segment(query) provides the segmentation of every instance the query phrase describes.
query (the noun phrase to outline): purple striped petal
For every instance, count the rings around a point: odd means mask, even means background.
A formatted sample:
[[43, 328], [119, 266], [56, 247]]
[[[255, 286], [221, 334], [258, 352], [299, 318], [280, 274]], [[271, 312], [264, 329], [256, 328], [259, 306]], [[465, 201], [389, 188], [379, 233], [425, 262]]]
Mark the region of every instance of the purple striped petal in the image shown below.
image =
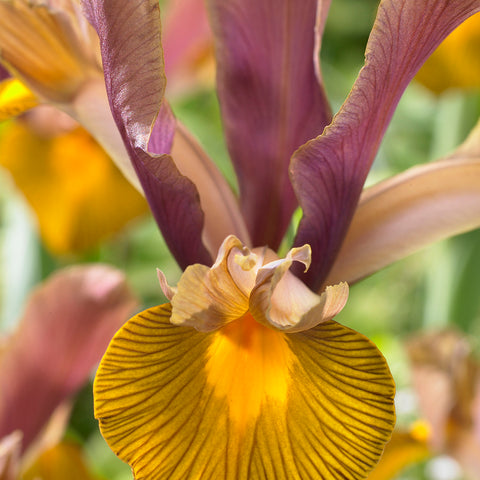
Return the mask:
[[0, 361], [0, 438], [18, 429], [23, 433], [22, 448], [26, 449], [44, 426], [56, 408], [85, 383], [93, 367], [98, 363], [115, 331], [121, 327], [136, 306], [136, 301], [126, 284], [124, 276], [120, 271], [104, 265], [71, 267], [55, 274], [36, 290], [28, 301], [24, 315], [17, 330], [1, 352]]
[[414, 167], [364, 190], [361, 196], [340, 251], [327, 278], [326, 285], [332, 285], [336, 280], [341, 279], [351, 284], [412, 253], [434, 242], [480, 227], [480, 119], [467, 138], [453, 153], [442, 159]]
[[323, 135], [309, 142], [294, 154], [291, 171], [293, 184], [304, 213], [295, 242], [296, 245], [310, 244], [312, 248], [312, 266], [304, 279], [314, 291], [323, 283], [338, 252], [353, 214], [365, 180], [383, 135], [402, 93], [419, 68], [432, 52], [453, 29], [474, 13], [480, 10], [480, 0], [382, 0], [367, 47], [365, 65], [358, 77], [348, 98]]
[[[193, 182], [180, 174], [170, 155], [176, 122], [168, 106], [163, 99], [165, 84], [163, 57], [160, 35], [160, 12], [157, 0], [83, 0], [83, 6], [87, 16], [99, 35], [107, 91], [113, 116], [121, 134], [156, 220], [171, 251], [182, 268], [196, 262], [211, 264], [211, 257], [202, 242], [204, 216], [200, 204], [198, 192]], [[151, 129], [153, 138], [149, 143]], [[149, 146], [153, 153], [147, 153]]]
[[417, 166], [367, 189], [363, 192], [341, 249], [327, 278], [326, 285], [330, 285], [340, 279], [351, 284], [410, 254], [434, 242], [480, 227], [480, 154], [475, 158], [460, 159], [452, 158]]
[[314, 60], [314, 52], [318, 51], [320, 43], [315, 34], [320, 37], [330, 1], [305, 0], [300, 2], [293, 0], [208, 0], [213, 30], [216, 37], [216, 51], [218, 67], [218, 91], [228, 145], [239, 180], [242, 210], [247, 222], [254, 246], [267, 245], [277, 249], [297, 203], [288, 176], [288, 166], [292, 153], [307, 140], [319, 134], [330, 120], [330, 111], [321, 82], [318, 62]]

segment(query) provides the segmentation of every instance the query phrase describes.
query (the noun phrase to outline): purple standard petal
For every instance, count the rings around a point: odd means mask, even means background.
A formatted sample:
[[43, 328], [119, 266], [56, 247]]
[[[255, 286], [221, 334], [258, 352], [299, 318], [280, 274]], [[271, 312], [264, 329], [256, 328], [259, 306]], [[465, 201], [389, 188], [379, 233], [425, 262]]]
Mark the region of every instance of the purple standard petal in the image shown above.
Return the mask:
[[320, 39], [330, 1], [305, 0], [300, 2], [293, 0], [208, 0], [213, 30], [216, 37], [217, 75], [218, 89], [228, 146], [238, 175], [242, 210], [247, 222], [253, 245], [268, 245], [275, 250], [281, 241], [297, 203], [288, 175], [288, 166], [292, 153], [307, 140], [321, 133], [325, 125], [329, 123], [331, 115], [321, 81], [316, 55], [320, 46]]
[[[107, 91], [113, 116], [121, 134], [156, 220], [171, 251], [182, 268], [196, 262], [211, 264], [211, 257], [202, 242], [204, 218], [197, 189], [193, 183], [179, 172], [170, 155], [176, 124], [175, 119], [164, 99], [165, 81], [162, 47], [160, 37], [160, 14], [158, 0], [83, 0], [83, 6], [87, 16], [99, 35]], [[154, 140], [149, 143], [150, 133], [153, 129]], [[153, 153], [148, 153], [149, 146]]]
[[35, 291], [28, 301], [24, 315], [17, 330], [5, 347], [0, 358], [0, 439], [16, 430], [23, 431], [22, 448], [26, 448], [41, 430], [57, 406], [84, 384], [93, 367], [98, 363], [113, 335], [127, 319], [136, 305], [136, 301], [125, 283], [124, 275], [118, 270], [102, 265], [71, 267], [55, 274]]
[[466, 140], [451, 154], [443, 159], [414, 167], [379, 183], [363, 191], [339, 253], [327, 278], [326, 285], [332, 285], [340, 279], [351, 284], [412, 253], [434, 242], [480, 227], [480, 120]]
[[322, 285], [338, 252], [353, 214], [365, 180], [385, 130], [403, 91], [425, 60], [452, 30], [470, 16], [480, 10], [480, 0], [382, 0], [366, 50], [366, 62], [357, 79], [349, 96], [331, 124], [322, 135], [304, 145], [294, 155], [291, 168], [292, 181], [304, 214], [297, 235], [295, 245], [311, 244], [312, 250], [312, 264], [310, 270], [303, 278], [311, 288], [316, 289]]

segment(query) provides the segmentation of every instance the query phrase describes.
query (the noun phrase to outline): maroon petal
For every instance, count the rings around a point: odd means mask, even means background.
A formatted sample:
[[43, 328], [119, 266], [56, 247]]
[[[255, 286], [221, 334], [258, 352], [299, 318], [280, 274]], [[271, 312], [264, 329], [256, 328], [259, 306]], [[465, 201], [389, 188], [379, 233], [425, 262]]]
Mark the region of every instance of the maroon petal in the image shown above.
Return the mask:
[[304, 278], [312, 289], [316, 289], [322, 284], [338, 252], [357, 203], [363, 185], [385, 130], [403, 91], [425, 60], [450, 32], [472, 14], [480, 10], [480, 0], [382, 0], [367, 47], [365, 65], [358, 77], [348, 98], [323, 135], [309, 142], [295, 153], [291, 167], [292, 181], [304, 214], [300, 224], [295, 245], [309, 243], [312, 248], [312, 266]]
[[26, 448], [38, 434], [58, 405], [84, 384], [93, 367], [98, 363], [115, 331], [120, 328], [134, 309], [136, 302], [125, 282], [124, 276], [120, 271], [104, 265], [70, 267], [57, 273], [37, 289], [30, 298], [18, 329], [6, 345], [0, 359], [0, 438], [16, 430], [23, 431], [22, 448]]
[[[176, 121], [163, 99], [165, 84], [163, 57], [160, 35], [160, 12], [157, 0], [83, 0], [83, 6], [87, 16], [99, 35], [106, 86], [113, 117], [122, 136], [155, 218], [170, 249], [182, 268], [197, 262], [209, 264], [212, 258], [201, 241], [204, 219], [197, 189], [189, 179], [181, 175], [170, 156]], [[151, 128], [154, 139], [149, 142]], [[153, 153], [148, 153], [149, 146]]]
[[0, 82], [7, 79], [8, 78], [10, 78], [10, 74], [0, 63]]
[[434, 242], [480, 227], [480, 121], [466, 141], [451, 155], [444, 159], [414, 167], [379, 183], [363, 191], [339, 253], [327, 278], [326, 285], [331, 285], [341, 279], [351, 284], [412, 253]]
[[216, 49], [218, 68], [218, 89], [228, 146], [238, 175], [242, 208], [254, 245], [267, 245], [277, 248], [288, 225], [297, 202], [288, 178], [288, 166], [292, 153], [307, 140], [319, 134], [330, 120], [330, 110], [320, 80], [320, 73], [313, 54], [319, 49], [319, 41], [314, 37], [321, 35], [329, 1], [305, 0], [299, 2], [295, 0], [210, 0], [209, 4], [213, 30], [217, 40]]

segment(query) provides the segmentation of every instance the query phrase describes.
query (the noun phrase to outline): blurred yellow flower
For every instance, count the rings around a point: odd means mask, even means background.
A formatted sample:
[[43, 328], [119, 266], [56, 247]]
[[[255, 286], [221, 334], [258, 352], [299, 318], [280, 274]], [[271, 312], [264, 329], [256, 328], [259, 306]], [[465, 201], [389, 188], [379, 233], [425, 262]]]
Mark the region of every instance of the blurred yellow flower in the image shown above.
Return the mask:
[[[64, 115], [52, 110], [48, 119], [36, 117], [41, 111], [5, 126], [0, 137], [0, 165], [8, 169], [17, 185], [36, 214], [39, 230], [47, 248], [56, 254], [67, 254], [87, 250], [109, 235], [117, 231], [134, 218], [147, 211], [147, 203], [122, 175], [104, 151], [89, 134]], [[52, 119], [55, 126], [52, 132]]]
[[471, 17], [450, 34], [426, 62], [415, 78], [421, 83], [434, 92], [439, 93], [449, 88], [480, 88], [480, 13]]
[[406, 467], [429, 458], [432, 454], [427, 442], [428, 438], [424, 436], [428, 434], [428, 425], [424, 422], [416, 422], [408, 431], [399, 429], [395, 430], [389, 442], [386, 446], [383, 454], [378, 464], [368, 477], [368, 480], [388, 480], [395, 479], [398, 474]]
[[0, 121], [4, 121], [22, 113], [38, 105], [38, 101], [34, 94], [21, 82], [18, 80], [10, 78], [0, 82]]
[[408, 342], [407, 349], [411, 364], [413, 385], [417, 397], [420, 413], [424, 420], [415, 422], [408, 431], [400, 428], [394, 431], [391, 439], [385, 448], [382, 458], [367, 480], [385, 480], [394, 479], [401, 470], [420, 461], [440, 455], [446, 455], [454, 459], [462, 470], [466, 478], [478, 480], [480, 471], [480, 368], [468, 339], [456, 331], [448, 330], [418, 334]]
[[94, 480], [98, 478], [91, 473], [88, 469], [80, 447], [76, 444], [71, 442], [63, 442], [42, 453], [42, 454], [27, 471], [23, 473], [22, 480], [36, 480], [40, 479], [47, 480], [63, 480], [67, 478], [70, 480]]

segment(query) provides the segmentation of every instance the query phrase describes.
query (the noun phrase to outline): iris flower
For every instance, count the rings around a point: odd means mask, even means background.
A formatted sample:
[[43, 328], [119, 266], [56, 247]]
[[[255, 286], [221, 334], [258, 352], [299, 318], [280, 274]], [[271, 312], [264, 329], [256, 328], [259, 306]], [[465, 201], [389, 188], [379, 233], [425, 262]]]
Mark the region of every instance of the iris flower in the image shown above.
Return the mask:
[[[18, 120], [2, 126], [0, 141], [0, 165], [6, 168], [36, 214], [40, 233], [47, 247], [55, 254], [69, 254], [87, 250], [147, 210], [146, 203], [112, 163], [107, 154], [90, 135], [64, 114], [49, 107], [40, 106]], [[90, 26], [82, 31], [80, 23], [71, 33], [70, 42], [78, 45], [69, 53], [57, 36], [69, 17], [76, 18], [74, 5], [58, 14], [57, 23], [45, 13], [44, 7], [27, 6], [24, 2], [2, 2], [0, 4], [0, 37], [4, 42], [1, 47], [8, 58], [9, 48], [15, 49], [15, 42], [6, 38], [11, 28], [21, 29], [21, 24], [9, 23], [13, 11], [17, 12], [32, 32], [32, 37], [27, 40], [26, 49], [18, 58], [17, 69], [28, 74], [34, 93], [16, 78], [12, 78], [3, 67], [0, 73], [0, 122], [38, 106], [47, 98], [56, 105], [62, 105], [83, 82], [82, 78], [95, 78], [102, 82], [101, 68], [96, 60], [95, 35]], [[40, 65], [31, 50], [32, 44], [44, 49], [51, 64], [48, 71]], [[42, 20], [55, 32], [48, 33], [48, 28], [40, 30]], [[113, 195], [120, 200], [115, 206], [109, 201]], [[38, 18], [30, 12], [30, 8], [37, 9]], [[70, 2], [57, 3], [66, 9]], [[42, 33], [48, 37], [42, 39]], [[83, 19], [84, 27], [88, 25]]]
[[[81, 5], [99, 37], [105, 85], [98, 83], [98, 70], [82, 68], [82, 75], [56, 104], [89, 127], [134, 180], [132, 166], [170, 249], [185, 272], [174, 289], [160, 272], [160, 283], [170, 302], [147, 310], [132, 318], [115, 336], [102, 361], [95, 381], [95, 410], [103, 434], [118, 456], [131, 465], [136, 479], [235, 478], [345, 478], [358, 480], [367, 476], [379, 457], [394, 425], [394, 385], [384, 358], [367, 338], [331, 320], [346, 304], [347, 285], [436, 239], [478, 227], [480, 218], [478, 128], [458, 151], [440, 162], [414, 169], [360, 194], [382, 137], [402, 93], [424, 61], [449, 32], [480, 9], [480, 0], [381, 0], [367, 48], [366, 62], [345, 102], [333, 120], [323, 86], [318, 56], [330, 1], [209, 0], [208, 8], [215, 39], [218, 93], [227, 143], [240, 185], [239, 203], [206, 154], [173, 115], [164, 96], [165, 82], [158, 2], [154, 0], [84, 0]], [[12, 28], [0, 41], [4, 64], [33, 91], [48, 77], [17, 58], [26, 42]], [[303, 211], [293, 247], [282, 260], [276, 253], [297, 206]], [[54, 0], [39, 9], [25, 7], [39, 23], [48, 14], [59, 19]], [[17, 23], [29, 16], [15, 10], [22, 1], [2, 0]], [[44, 69], [50, 64], [39, 41], [34, 56]], [[75, 36], [65, 34], [65, 21], [60, 29], [61, 45], [68, 45]], [[46, 89], [42, 91], [44, 101], [53, 101]], [[69, 58], [82, 64], [86, 55]]]

